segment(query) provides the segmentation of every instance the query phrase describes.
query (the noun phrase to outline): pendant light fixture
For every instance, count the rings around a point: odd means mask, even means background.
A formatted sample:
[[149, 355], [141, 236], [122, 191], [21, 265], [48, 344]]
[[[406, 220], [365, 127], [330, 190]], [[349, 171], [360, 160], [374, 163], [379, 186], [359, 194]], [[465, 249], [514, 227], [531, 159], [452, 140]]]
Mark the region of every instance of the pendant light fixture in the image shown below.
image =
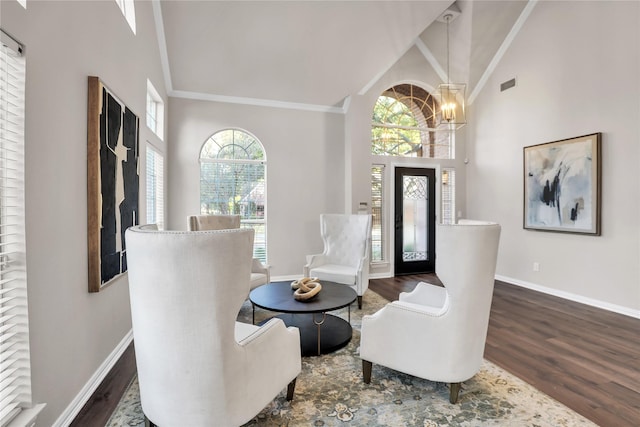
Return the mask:
[[444, 125], [453, 130], [460, 128], [466, 124], [465, 107], [465, 98], [466, 84], [456, 83], [450, 83], [449, 56], [449, 22], [457, 16], [453, 11], [446, 10], [439, 20], [446, 22], [447, 33], [446, 37], [447, 43], [446, 47], [447, 59], [447, 68], [446, 73], [447, 83], [440, 84], [438, 88], [438, 92], [440, 100], [440, 107], [439, 124]]

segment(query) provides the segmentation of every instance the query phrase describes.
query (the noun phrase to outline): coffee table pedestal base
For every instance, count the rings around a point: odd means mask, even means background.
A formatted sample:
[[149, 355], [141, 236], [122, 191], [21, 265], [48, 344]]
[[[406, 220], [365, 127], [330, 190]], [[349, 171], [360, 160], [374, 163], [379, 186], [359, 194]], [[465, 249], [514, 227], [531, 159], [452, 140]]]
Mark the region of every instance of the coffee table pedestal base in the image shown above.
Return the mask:
[[311, 314], [303, 313], [301, 314], [281, 314], [276, 316], [284, 321], [285, 325], [298, 327], [300, 329], [301, 349], [302, 356], [314, 356], [331, 353], [347, 345], [352, 337], [352, 328], [350, 324], [342, 318], [328, 314], [319, 313]]

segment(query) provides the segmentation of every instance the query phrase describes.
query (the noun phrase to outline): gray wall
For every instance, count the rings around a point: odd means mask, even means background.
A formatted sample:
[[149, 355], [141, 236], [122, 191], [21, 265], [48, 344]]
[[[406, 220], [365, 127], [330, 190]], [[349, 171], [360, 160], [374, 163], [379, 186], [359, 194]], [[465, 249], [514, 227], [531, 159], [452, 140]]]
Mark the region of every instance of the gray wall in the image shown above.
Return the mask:
[[126, 276], [97, 294], [89, 294], [87, 280], [87, 199], [86, 194], [87, 158], [87, 76], [96, 75], [141, 118], [141, 145], [153, 137], [145, 126], [146, 82], [148, 77], [163, 96], [164, 90], [151, 7], [150, 2], [136, 2], [137, 36], [133, 34], [114, 1], [92, 2], [44, 2], [29, 0], [26, 10], [14, 1], [1, 1], [1, 26], [26, 45], [27, 65], [26, 88], [26, 213], [28, 288], [33, 396], [34, 401], [48, 403], [38, 420], [38, 426], [52, 426], [59, 419], [130, 329], [131, 324]]
[[[634, 173], [639, 161], [639, 30], [637, 2], [539, 3], [470, 110], [469, 122], [457, 139], [456, 160], [448, 163], [458, 170], [458, 205], [464, 216], [497, 220], [504, 226], [497, 271], [503, 278], [640, 315], [640, 179]], [[133, 35], [114, 2], [44, 2], [29, 0], [26, 11], [14, 1], [0, 1], [0, 25], [27, 45], [26, 198], [33, 400], [48, 403], [37, 424], [46, 427], [60, 421], [83, 388], [131, 329], [126, 277], [97, 294], [87, 293], [86, 204], [86, 76], [97, 75], [144, 120], [147, 77], [164, 97], [165, 93], [150, 2], [136, 2], [138, 36]], [[207, 137], [219, 130], [237, 126], [257, 136], [267, 152], [269, 261], [276, 276], [301, 274], [306, 255], [321, 250], [318, 217], [321, 212], [353, 212], [359, 201], [368, 200], [369, 165], [375, 160], [369, 153], [370, 115], [376, 97], [387, 87], [408, 81], [435, 88], [439, 81], [426, 62], [413, 48], [364, 95], [353, 94], [347, 115], [176, 99], [169, 100], [167, 127], [167, 221], [169, 228], [186, 229], [186, 217], [199, 211], [199, 150]], [[603, 236], [595, 237], [522, 231], [522, 147], [598, 131], [603, 133]], [[497, 85], [516, 75], [519, 86], [501, 94]], [[433, 164], [428, 161], [386, 159], [390, 164]], [[141, 142], [156, 139], [142, 124]], [[392, 271], [388, 264], [376, 272], [382, 276]], [[532, 273], [532, 262], [540, 262], [541, 272]], [[469, 166], [459, 163], [469, 156]]]
[[254, 135], [264, 145], [267, 161], [267, 198], [266, 205], [268, 262], [272, 267], [272, 276], [301, 275], [307, 255], [322, 252], [319, 219], [320, 213], [342, 213], [344, 209], [344, 115], [325, 113], [171, 98], [169, 106], [169, 149], [168, 226], [172, 229], [187, 229], [187, 216], [200, 213], [200, 175], [199, 156], [203, 143], [217, 131], [230, 128], [240, 128]]
[[[517, 283], [607, 307], [640, 317], [640, 179], [637, 174], [640, 142], [640, 65], [640, 2], [539, 2], [473, 105], [469, 128], [468, 203], [470, 216], [497, 220], [503, 227], [497, 272], [502, 277]], [[522, 226], [523, 180], [523, 147], [587, 134], [602, 131], [602, 235], [598, 237], [524, 230]], [[499, 83], [517, 77], [517, 87], [501, 93]], [[533, 262], [540, 263], [540, 272], [533, 272]]]

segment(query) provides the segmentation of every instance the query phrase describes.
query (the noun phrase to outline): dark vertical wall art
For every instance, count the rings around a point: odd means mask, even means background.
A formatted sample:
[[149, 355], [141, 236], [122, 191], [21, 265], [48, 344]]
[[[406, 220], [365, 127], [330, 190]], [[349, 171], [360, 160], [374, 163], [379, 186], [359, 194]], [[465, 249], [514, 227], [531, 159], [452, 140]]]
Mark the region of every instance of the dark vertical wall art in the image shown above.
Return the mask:
[[126, 250], [124, 235], [127, 228], [139, 223], [139, 118], [113, 94], [109, 90], [97, 77], [88, 76], [88, 143], [87, 147], [88, 235], [88, 268], [89, 292], [98, 292], [111, 281], [127, 271]]

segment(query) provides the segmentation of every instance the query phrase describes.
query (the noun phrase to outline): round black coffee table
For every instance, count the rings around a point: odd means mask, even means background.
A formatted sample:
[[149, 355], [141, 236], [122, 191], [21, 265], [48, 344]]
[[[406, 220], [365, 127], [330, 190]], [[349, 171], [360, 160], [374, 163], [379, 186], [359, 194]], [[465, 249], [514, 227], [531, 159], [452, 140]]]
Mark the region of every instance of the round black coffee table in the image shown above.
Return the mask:
[[[326, 354], [337, 350], [345, 346], [350, 341], [352, 334], [352, 328], [350, 324], [350, 306], [357, 298], [356, 292], [346, 285], [321, 280], [322, 290], [309, 301], [303, 302], [294, 299], [290, 281], [281, 281], [259, 286], [250, 292], [249, 298], [253, 306], [253, 323], [255, 323], [255, 306], [271, 311], [284, 313], [276, 316], [284, 321], [285, 325], [298, 327], [300, 331], [301, 351], [302, 356], [308, 356]], [[349, 306], [348, 317], [349, 321], [326, 313], [338, 309]]]

